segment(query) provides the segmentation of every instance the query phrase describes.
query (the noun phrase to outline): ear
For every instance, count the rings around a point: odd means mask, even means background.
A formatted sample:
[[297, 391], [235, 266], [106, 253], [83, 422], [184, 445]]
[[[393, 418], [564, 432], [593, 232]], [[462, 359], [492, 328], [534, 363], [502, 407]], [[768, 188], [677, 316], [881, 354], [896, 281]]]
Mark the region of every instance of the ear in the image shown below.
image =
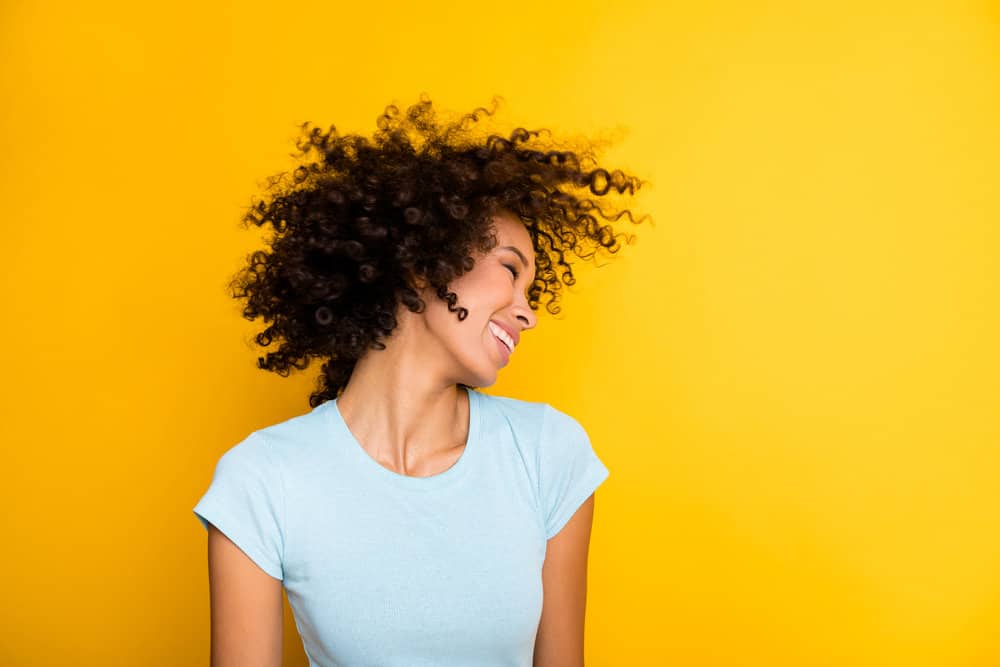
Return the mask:
[[424, 291], [429, 285], [429, 280], [425, 276], [417, 275], [412, 277], [411, 283], [415, 290], [419, 292]]

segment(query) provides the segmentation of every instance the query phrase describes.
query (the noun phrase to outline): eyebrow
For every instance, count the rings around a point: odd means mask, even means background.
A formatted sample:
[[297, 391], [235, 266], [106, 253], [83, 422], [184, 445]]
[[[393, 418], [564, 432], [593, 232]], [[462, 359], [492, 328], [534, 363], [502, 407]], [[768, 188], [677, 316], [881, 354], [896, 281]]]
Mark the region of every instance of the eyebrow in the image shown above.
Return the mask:
[[513, 246], [507, 245], [509, 246], [503, 246], [502, 249], [513, 251], [520, 259], [524, 267], [528, 267], [529, 265], [528, 261], [524, 254], [517, 248]]

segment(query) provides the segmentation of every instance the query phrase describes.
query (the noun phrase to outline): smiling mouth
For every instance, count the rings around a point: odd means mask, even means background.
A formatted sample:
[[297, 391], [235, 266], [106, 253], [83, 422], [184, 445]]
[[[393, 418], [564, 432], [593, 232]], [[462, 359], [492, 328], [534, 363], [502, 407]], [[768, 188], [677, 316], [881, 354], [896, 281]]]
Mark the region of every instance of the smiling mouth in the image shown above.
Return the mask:
[[506, 365], [510, 360], [512, 355], [511, 351], [507, 346], [500, 338], [493, 336], [496, 342], [497, 348], [497, 353], [501, 360], [501, 364]]
[[513, 345], [511, 344], [500, 335], [501, 329], [500, 327], [490, 322], [488, 327], [496, 339], [504, 346], [508, 353], [512, 353], [513, 349]]
[[494, 336], [495, 339], [501, 343], [508, 352], [512, 352], [512, 350], [507, 343], [498, 337]]

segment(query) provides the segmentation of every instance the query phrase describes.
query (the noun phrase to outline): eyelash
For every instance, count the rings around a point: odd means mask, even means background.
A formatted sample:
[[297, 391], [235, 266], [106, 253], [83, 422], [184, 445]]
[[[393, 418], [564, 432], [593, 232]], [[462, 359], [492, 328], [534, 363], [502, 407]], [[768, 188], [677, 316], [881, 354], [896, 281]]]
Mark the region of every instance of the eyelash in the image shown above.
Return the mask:
[[510, 270], [516, 280], [519, 274], [515, 268], [513, 266], [505, 264], [504, 266]]

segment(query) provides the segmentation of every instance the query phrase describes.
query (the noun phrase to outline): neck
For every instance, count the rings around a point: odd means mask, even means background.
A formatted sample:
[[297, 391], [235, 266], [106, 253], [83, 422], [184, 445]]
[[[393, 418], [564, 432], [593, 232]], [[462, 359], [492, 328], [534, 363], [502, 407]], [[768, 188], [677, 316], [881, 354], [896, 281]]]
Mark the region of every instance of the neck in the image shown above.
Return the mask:
[[351, 432], [370, 456], [384, 466], [400, 474], [422, 476], [419, 471], [430, 471], [438, 462], [456, 458], [464, 447], [468, 434], [470, 405], [465, 390], [455, 382], [434, 372], [434, 356], [427, 353], [427, 344], [421, 345], [416, 336], [397, 335], [398, 331], [386, 341], [386, 350], [369, 350], [358, 362], [336, 404]]

